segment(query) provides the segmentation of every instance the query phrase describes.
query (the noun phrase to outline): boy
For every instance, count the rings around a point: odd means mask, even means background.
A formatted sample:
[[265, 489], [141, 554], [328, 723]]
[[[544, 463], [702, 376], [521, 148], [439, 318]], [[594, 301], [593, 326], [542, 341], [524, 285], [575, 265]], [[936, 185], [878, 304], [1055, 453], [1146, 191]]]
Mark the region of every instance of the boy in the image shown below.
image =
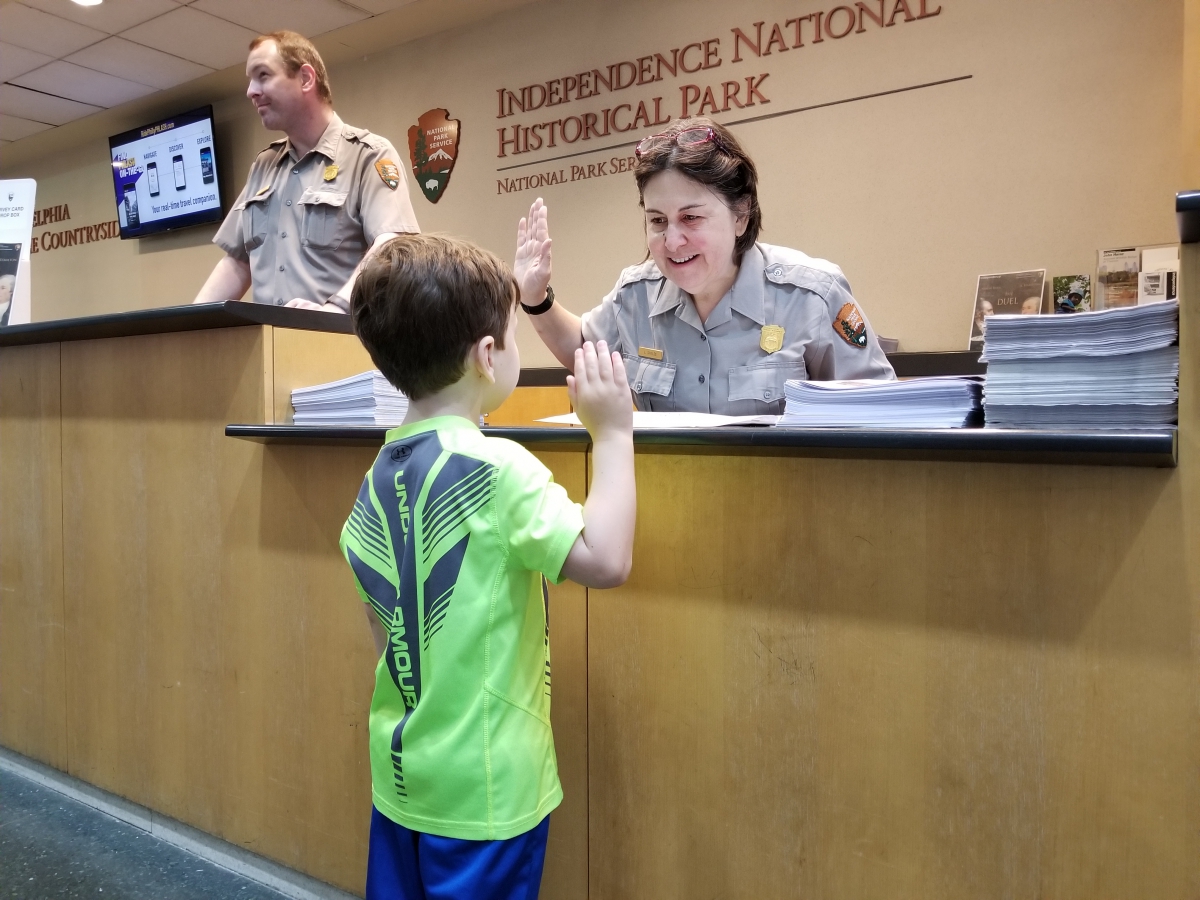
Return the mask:
[[497, 408], [515, 388], [520, 368], [516, 339], [518, 288], [510, 270], [493, 255], [464, 242], [430, 235], [406, 235], [390, 240], [365, 266], [352, 292], [351, 311], [356, 332], [383, 375], [410, 398], [404, 425], [392, 431], [364, 482], [341, 538], [380, 653], [369, 726], [374, 801], [366, 889], [367, 900], [433, 898], [537, 898], [551, 811], [561, 800], [550, 722], [550, 675], [547, 612], [542, 576], [601, 588], [623, 584], [631, 565], [635, 514], [631, 398], [621, 357], [587, 344], [576, 353], [574, 375], [567, 378], [571, 401], [593, 438], [593, 483], [585, 506], [574, 505], [542, 464], [515, 442], [481, 436], [479, 415]]

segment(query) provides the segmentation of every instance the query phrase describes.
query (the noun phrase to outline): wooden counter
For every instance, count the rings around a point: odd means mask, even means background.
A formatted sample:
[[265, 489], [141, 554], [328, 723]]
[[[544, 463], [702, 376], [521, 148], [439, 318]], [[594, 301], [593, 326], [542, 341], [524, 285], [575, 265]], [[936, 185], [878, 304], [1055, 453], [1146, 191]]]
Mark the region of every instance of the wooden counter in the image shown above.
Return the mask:
[[[866, 459], [829, 446], [819, 455], [715, 443], [638, 443], [639, 518], [632, 578], [618, 590], [555, 589], [551, 602], [555, 735], [566, 799], [553, 818], [543, 898], [978, 897], [1192, 897], [1200, 883], [1200, 505], [1194, 303], [1182, 305], [1181, 428], [1166, 435], [1173, 467], [911, 459], [877, 446]], [[361, 890], [369, 803], [366, 727], [374, 654], [336, 537], [381, 434], [296, 444], [274, 439], [286, 425], [286, 389], [367, 368], [352, 338], [274, 322], [35, 344], [0, 349], [0, 506], [0, 574], [0, 744], [350, 890]], [[587, 440], [571, 432], [530, 445], [577, 500], [586, 495]], [[225, 437], [228, 423], [260, 427], [259, 441]], [[1185, 248], [1185, 286], [1199, 283], [1195, 248]], [[1163, 456], [1162, 432], [1131, 450]]]

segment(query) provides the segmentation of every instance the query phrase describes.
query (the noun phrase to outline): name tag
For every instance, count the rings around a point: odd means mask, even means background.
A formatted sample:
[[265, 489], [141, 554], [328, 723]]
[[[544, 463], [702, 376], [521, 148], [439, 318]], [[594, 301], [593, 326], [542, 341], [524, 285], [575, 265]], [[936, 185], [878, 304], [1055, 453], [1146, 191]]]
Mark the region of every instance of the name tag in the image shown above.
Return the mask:
[[656, 360], [661, 360], [665, 357], [663, 351], [654, 348], [638, 347], [638, 357]]

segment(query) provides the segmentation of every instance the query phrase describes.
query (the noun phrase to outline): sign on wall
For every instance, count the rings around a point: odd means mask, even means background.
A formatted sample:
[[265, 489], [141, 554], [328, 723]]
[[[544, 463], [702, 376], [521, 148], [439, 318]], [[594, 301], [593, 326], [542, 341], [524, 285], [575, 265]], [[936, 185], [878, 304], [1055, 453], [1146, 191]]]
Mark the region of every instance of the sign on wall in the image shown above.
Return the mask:
[[427, 200], [436, 204], [446, 189], [458, 155], [460, 120], [449, 119], [448, 109], [436, 108], [427, 111], [419, 117], [417, 125], [409, 127], [408, 140], [414, 178]]
[[36, 190], [36, 181], [31, 179], [0, 180], [0, 326], [29, 322], [31, 317], [30, 292], [30, 251]]

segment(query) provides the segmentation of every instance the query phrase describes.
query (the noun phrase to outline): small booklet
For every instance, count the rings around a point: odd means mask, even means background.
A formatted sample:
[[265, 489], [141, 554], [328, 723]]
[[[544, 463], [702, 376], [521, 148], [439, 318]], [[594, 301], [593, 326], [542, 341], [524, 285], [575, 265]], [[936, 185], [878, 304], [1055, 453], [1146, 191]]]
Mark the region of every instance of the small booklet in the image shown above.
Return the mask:
[[1057, 314], [1066, 314], [1092, 311], [1091, 275], [1067, 275], [1065, 276], [1055, 276], [1052, 281], [1052, 288], [1054, 305], [1053, 312]]
[[1095, 296], [1097, 309], [1109, 309], [1133, 306], [1137, 304], [1138, 296], [1138, 278], [1141, 254], [1137, 247], [1099, 251]]
[[978, 279], [974, 310], [968, 346], [968, 350], [982, 350], [987, 319], [994, 314], [1040, 314], [1042, 310], [1046, 269], [981, 275]]

